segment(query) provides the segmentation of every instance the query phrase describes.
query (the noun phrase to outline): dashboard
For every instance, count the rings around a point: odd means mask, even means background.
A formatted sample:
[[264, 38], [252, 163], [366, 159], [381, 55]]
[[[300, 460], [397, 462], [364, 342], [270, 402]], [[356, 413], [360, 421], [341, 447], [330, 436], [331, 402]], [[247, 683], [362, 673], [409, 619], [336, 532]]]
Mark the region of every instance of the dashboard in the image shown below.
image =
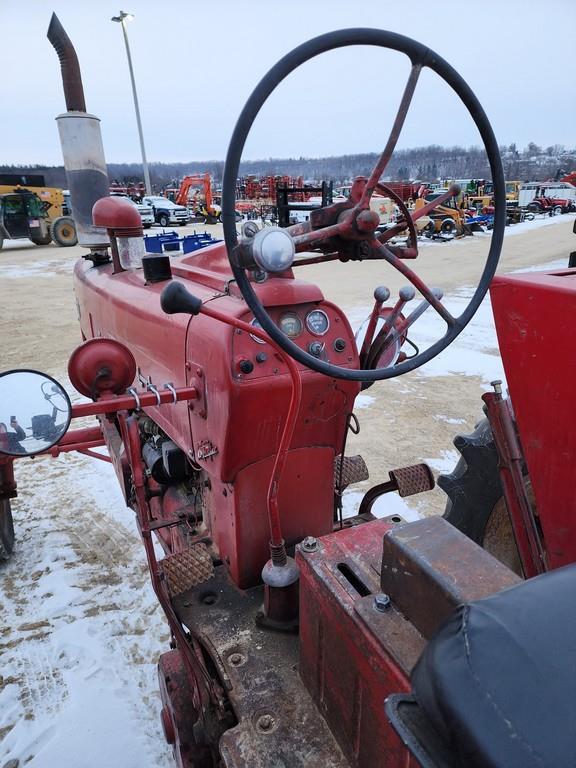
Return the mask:
[[[281, 331], [306, 352], [327, 362], [344, 367], [358, 367], [358, 355], [355, 341], [347, 320], [338, 308], [328, 302], [267, 308], [268, 314]], [[250, 379], [277, 375], [287, 372], [287, 367], [273, 346], [254, 335], [237, 330], [233, 333], [232, 352], [232, 368], [233, 376], [238, 379]], [[260, 329], [260, 324], [252, 315], [241, 318], [253, 326]], [[306, 368], [298, 363], [300, 369]]]

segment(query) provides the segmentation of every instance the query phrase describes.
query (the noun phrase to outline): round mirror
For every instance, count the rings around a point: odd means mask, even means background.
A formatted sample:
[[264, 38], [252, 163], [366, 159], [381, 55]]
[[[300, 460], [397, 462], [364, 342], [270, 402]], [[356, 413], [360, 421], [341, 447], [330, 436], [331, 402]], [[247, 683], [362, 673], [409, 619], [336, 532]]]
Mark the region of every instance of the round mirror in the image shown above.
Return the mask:
[[56, 380], [45, 374], [34, 370], [13, 370], [0, 374], [0, 453], [14, 456], [33, 455], [45, 451], [57, 443], [66, 432], [70, 423], [72, 408], [70, 400], [65, 390]]

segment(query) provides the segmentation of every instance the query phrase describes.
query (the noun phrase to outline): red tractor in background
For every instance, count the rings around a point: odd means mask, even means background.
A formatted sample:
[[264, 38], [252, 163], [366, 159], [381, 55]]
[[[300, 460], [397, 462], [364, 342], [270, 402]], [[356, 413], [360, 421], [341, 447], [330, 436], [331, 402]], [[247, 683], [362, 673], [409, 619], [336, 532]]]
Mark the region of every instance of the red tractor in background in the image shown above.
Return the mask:
[[[185, 256], [145, 255], [139, 215], [125, 200], [105, 197], [93, 205], [94, 226], [107, 232], [111, 248], [95, 247], [75, 265], [75, 288], [84, 343], [69, 358], [69, 379], [90, 402], [71, 406], [59, 384], [37, 372], [10, 372], [0, 377], [1, 403], [28, 402], [28, 413], [50, 416], [50, 432], [15, 441], [4, 429], [2, 499], [15, 490], [11, 465], [18, 456], [106, 447], [127, 503], [136, 513], [154, 588], [171, 630], [171, 647], [159, 660], [162, 724], [179, 768], [442, 766], [511, 767], [573, 766], [576, 752], [573, 728], [574, 565], [531, 579], [576, 559], [571, 478], [576, 441], [569, 427], [573, 355], [562, 357], [566, 376], [549, 378], [550, 348], [571, 338], [566, 329], [576, 295], [576, 271], [494, 278], [505, 229], [505, 186], [497, 142], [483, 109], [466, 83], [448, 63], [422, 44], [390, 32], [353, 28], [317, 37], [283, 57], [258, 84], [237, 122], [226, 159], [223, 190], [224, 242]], [[501, 467], [502, 484], [525, 582], [440, 516], [406, 524], [395, 515], [377, 520], [370, 511], [377, 497], [395, 490], [403, 496], [430, 490], [434, 479], [425, 464], [397, 469], [367, 493], [355, 518], [342, 519], [340, 497], [347, 484], [366, 477], [362, 459], [345, 456], [346, 437], [360, 387], [414, 370], [450, 345], [472, 317], [491, 283], [496, 321], [515, 412], [497, 389], [484, 397]], [[311, 212], [310, 221], [283, 229], [246, 223], [239, 239], [235, 223], [235, 189], [243, 147], [254, 117], [275, 87], [299, 65], [324, 52], [353, 44], [390, 48], [409, 57], [412, 66], [391, 133], [370, 177], [355, 180], [349, 199]], [[414, 220], [459, 192], [454, 188], [411, 216], [400, 196], [379, 182], [393, 152], [422, 69], [434, 70], [464, 102], [484, 143], [494, 183], [495, 222], [486, 264], [471, 300], [459, 317], [450, 313], [438, 289], [427, 286], [407, 262], [419, 256]], [[388, 289], [379, 287], [360, 349], [345, 315], [314, 286], [296, 277], [295, 270], [310, 263], [378, 259], [393, 267], [411, 284], [390, 306]], [[445, 335], [410, 359], [403, 352], [413, 325], [425, 311], [435, 311], [445, 323]], [[381, 233], [369, 202], [377, 187], [393, 198], [403, 215], [393, 228]], [[61, 57], [66, 92], [81, 80], [76, 66], [70, 73], [70, 42], [54, 16], [48, 34]], [[98, 426], [69, 430], [70, 418], [97, 416]], [[537, 512], [527, 497], [525, 471], [529, 470]], [[408, 234], [405, 246], [388, 242], [401, 231]], [[421, 300], [414, 311], [405, 307], [417, 290]], [[165, 554], [158, 560], [152, 538], [157, 537]], [[53, 414], [37, 413], [49, 402]]]

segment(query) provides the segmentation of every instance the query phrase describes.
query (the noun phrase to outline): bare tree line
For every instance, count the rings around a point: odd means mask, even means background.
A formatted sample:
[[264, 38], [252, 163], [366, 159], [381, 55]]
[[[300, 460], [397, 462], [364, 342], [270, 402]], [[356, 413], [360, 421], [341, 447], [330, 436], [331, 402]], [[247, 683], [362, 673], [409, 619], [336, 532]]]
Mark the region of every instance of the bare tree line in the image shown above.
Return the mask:
[[[484, 150], [477, 147], [446, 147], [432, 145], [396, 151], [386, 171], [386, 179], [434, 181], [438, 179], [469, 178], [490, 179], [491, 175]], [[301, 176], [310, 181], [331, 180], [338, 184], [345, 184], [358, 175], [368, 175], [376, 162], [377, 153], [367, 153], [315, 158], [273, 158], [242, 162], [240, 175], [278, 175]], [[500, 147], [506, 178], [511, 180], [534, 181], [558, 177], [576, 169], [576, 149], [569, 149], [557, 144], [543, 148], [531, 142], [521, 151], [513, 144]], [[217, 187], [222, 183], [223, 161], [193, 161], [185, 163], [150, 163], [150, 175], [154, 189], [161, 190], [168, 186], [177, 186], [184, 175], [205, 172], [210, 173]], [[67, 184], [64, 168], [60, 166], [29, 165], [25, 166], [0, 165], [0, 173], [44, 175], [47, 185], [65, 188]], [[110, 180], [124, 183], [142, 180], [142, 166], [135, 163], [108, 164]]]

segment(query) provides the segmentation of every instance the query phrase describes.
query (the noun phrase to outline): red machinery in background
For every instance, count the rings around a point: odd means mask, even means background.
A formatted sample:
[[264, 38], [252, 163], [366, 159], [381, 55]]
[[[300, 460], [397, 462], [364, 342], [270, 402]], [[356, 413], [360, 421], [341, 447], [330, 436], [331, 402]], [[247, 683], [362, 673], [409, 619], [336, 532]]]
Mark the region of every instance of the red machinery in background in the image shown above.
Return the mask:
[[[345, 455], [346, 433], [354, 425], [353, 404], [361, 386], [409, 372], [433, 358], [459, 335], [482, 301], [496, 269], [505, 225], [505, 187], [497, 143], [483, 109], [463, 79], [443, 59], [410, 38], [379, 30], [350, 29], [315, 38], [284, 57], [262, 80], [239, 117], [227, 155], [223, 191], [225, 246], [217, 244], [187, 255], [145, 254], [139, 215], [119, 197], [96, 201], [93, 221], [110, 239], [110, 253], [91, 252], [75, 267], [75, 288], [84, 343], [71, 355], [68, 372], [75, 387], [93, 401], [54, 418], [49, 438], [2, 443], [4, 468], [20, 455], [106, 447], [129, 506], [135, 510], [154, 589], [170, 626], [172, 643], [159, 662], [163, 728], [179, 768], [315, 768], [436, 766], [512, 767], [572, 765], [576, 742], [562, 715], [573, 707], [572, 635], [576, 627], [573, 567], [522, 583], [518, 576], [440, 517], [405, 524], [397, 514], [378, 520], [370, 512], [375, 499], [386, 493], [417, 494], [433, 487], [431, 471], [421, 464], [389, 471], [389, 479], [368, 491], [355, 518], [342, 519], [341, 498], [345, 486], [367, 476], [362, 459]], [[236, 182], [243, 148], [254, 117], [274, 87], [299, 65], [322, 52], [349, 45], [370, 45], [393, 49], [410, 57], [411, 69], [391, 133], [370, 177], [355, 179], [349, 199], [312, 211], [309, 221], [283, 229], [246, 223], [239, 239], [235, 224]], [[439, 289], [429, 287], [406, 262], [419, 257], [414, 221], [459, 191], [455, 187], [411, 216], [400, 196], [379, 182], [392, 155], [423, 68], [433, 69], [466, 105], [484, 143], [494, 182], [495, 222], [489, 252], [476, 290], [461, 315], [452, 315]], [[498, 392], [488, 399], [488, 414], [503, 457], [503, 481], [525, 576], [571, 561], [570, 493], [562, 494], [562, 518], [554, 518], [555, 482], [568, 482], [567, 469], [557, 470], [545, 456], [559, 445], [570, 463], [575, 442], [564, 425], [544, 425], [547, 405], [567, 393], [534, 372], [544, 392], [525, 387], [544, 352], [554, 309], [542, 311], [542, 328], [532, 331], [535, 284], [519, 276], [498, 279], [493, 289], [503, 352], [519, 372], [510, 378], [520, 433], [530, 435], [526, 451], [530, 472], [544, 475], [534, 486], [539, 516], [526, 506], [521, 460], [513, 423]], [[399, 271], [410, 284], [389, 306], [390, 291], [379, 286], [360, 350], [343, 311], [325, 299], [319, 288], [295, 276], [302, 265], [338, 261], [380, 260]], [[441, 339], [409, 358], [404, 350], [413, 325], [425, 311], [435, 311], [446, 326]], [[393, 198], [402, 214], [395, 226], [381, 233], [369, 200], [377, 189]], [[570, 272], [539, 279], [545, 291], [560, 295], [562, 316], [567, 317], [576, 277]], [[69, 417], [97, 415], [99, 427], [69, 432]], [[15, 372], [0, 376], [2, 400], [10, 403], [9, 385]], [[52, 403], [60, 391], [50, 382], [43, 396]], [[405, 246], [389, 243], [398, 232], [408, 233]], [[165, 554], [159, 561], [152, 539], [157, 536]], [[420, 304], [407, 307], [417, 291]], [[26, 389], [16, 383], [13, 398]]]
[[312, 193], [308, 194], [304, 188], [304, 180], [302, 176], [294, 177], [287, 175], [276, 175], [262, 176], [248, 175], [250, 176], [240, 177], [237, 182], [237, 196], [239, 200], [244, 200], [263, 201], [272, 205], [276, 203], [278, 187], [289, 188], [293, 201], [303, 202], [307, 201]]

